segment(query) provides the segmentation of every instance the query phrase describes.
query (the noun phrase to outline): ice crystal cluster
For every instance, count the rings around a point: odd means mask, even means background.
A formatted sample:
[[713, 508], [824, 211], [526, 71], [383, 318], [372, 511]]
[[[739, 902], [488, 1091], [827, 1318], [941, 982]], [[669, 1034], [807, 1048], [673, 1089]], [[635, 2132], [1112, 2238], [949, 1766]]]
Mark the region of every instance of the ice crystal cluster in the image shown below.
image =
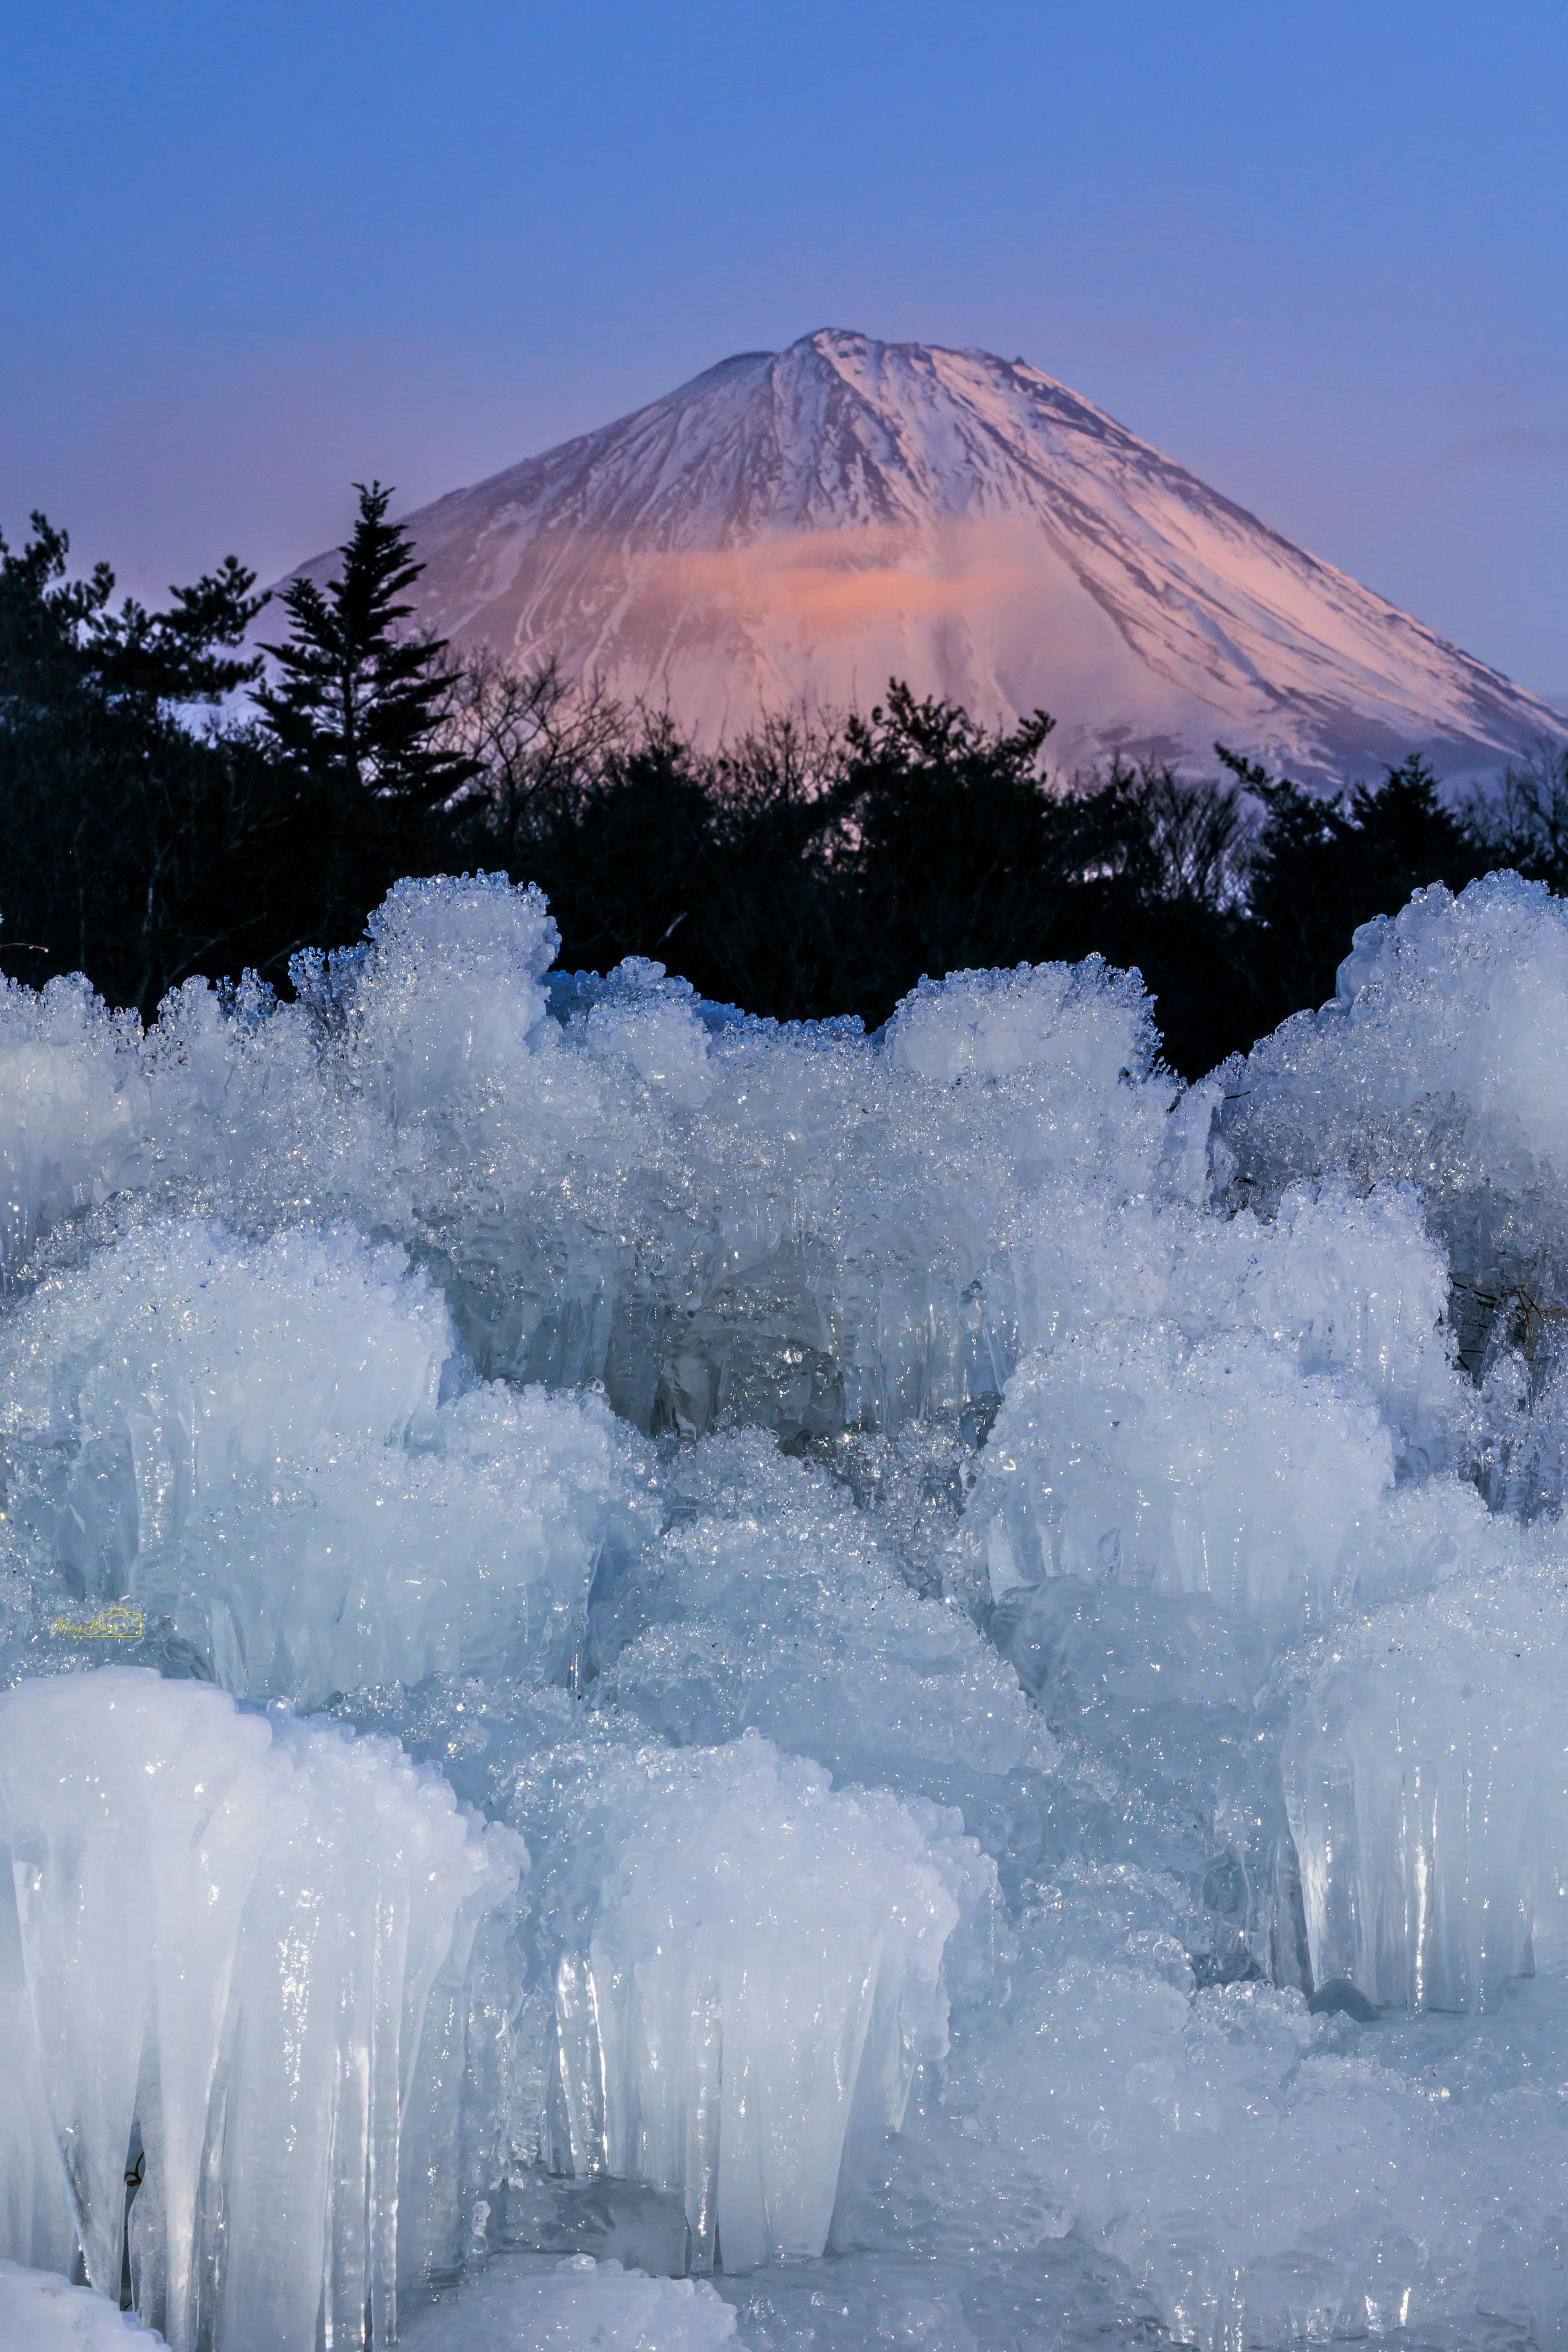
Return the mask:
[[298, 960], [290, 997], [188, 982], [146, 1034], [69, 981], [0, 997], [0, 2341], [90, 2346], [161, 2336], [177, 2352], [310, 2352], [346, 2346], [852, 2352], [889, 2342], [988, 2352], [1170, 2341], [1217, 2352], [1331, 2341], [1547, 2347], [1568, 2334], [1568, 908], [1504, 875], [1358, 933], [1334, 998], [1191, 1089], [1169, 1078], [1139, 980], [1093, 962], [924, 981], [886, 1025], [783, 1026], [704, 1002], [651, 961], [564, 976], [539, 894], [489, 877], [400, 884], [354, 950]]

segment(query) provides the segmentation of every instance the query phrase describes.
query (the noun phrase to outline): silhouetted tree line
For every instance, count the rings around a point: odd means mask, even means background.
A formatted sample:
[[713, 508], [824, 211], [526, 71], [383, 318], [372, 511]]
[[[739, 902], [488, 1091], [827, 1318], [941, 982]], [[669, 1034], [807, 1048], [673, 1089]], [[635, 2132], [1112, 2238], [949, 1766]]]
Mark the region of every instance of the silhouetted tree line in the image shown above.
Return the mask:
[[1065, 782], [1047, 777], [1047, 717], [997, 730], [895, 683], [877, 709], [827, 724], [779, 717], [718, 751], [700, 751], [665, 713], [625, 707], [545, 667], [520, 677], [486, 655], [453, 663], [443, 642], [409, 630], [418, 563], [373, 483], [331, 582], [291, 583], [267, 656], [244, 650], [263, 601], [235, 558], [153, 614], [115, 592], [108, 568], [71, 582], [67, 538], [37, 515], [26, 545], [0, 551], [0, 966], [29, 982], [80, 969], [109, 1001], [153, 1015], [165, 992], [193, 972], [236, 976], [247, 966], [283, 990], [295, 950], [348, 941], [399, 874], [500, 867], [544, 887], [563, 933], [563, 967], [605, 970], [628, 953], [658, 958], [709, 996], [787, 1019], [855, 1011], [875, 1025], [924, 972], [1100, 954], [1140, 968], [1154, 996], [1171, 1065], [1190, 1077], [1329, 993], [1353, 928], [1436, 879], [1457, 887], [1500, 864], [1568, 889], [1568, 755], [1547, 747], [1490, 798], [1451, 809], [1417, 758], [1331, 800], [1216, 746], [1217, 775], [1195, 782], [1158, 764], [1124, 765]]

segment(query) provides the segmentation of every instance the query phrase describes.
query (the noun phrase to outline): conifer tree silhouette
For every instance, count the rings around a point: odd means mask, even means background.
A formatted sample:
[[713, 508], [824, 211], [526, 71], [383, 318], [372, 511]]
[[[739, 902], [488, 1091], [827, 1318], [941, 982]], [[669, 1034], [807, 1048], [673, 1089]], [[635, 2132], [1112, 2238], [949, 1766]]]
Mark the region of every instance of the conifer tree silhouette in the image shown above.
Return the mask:
[[357, 485], [360, 509], [353, 535], [340, 550], [341, 570], [323, 588], [308, 578], [292, 581], [279, 599], [292, 625], [287, 641], [265, 647], [278, 667], [277, 681], [258, 687], [253, 696], [266, 733], [309, 781], [340, 792], [367, 792], [430, 807], [446, 801], [478, 772], [478, 763], [440, 741], [444, 704], [451, 681], [444, 640], [401, 630], [414, 610], [405, 594], [423, 572], [405, 526], [385, 520], [393, 490], [374, 481]]

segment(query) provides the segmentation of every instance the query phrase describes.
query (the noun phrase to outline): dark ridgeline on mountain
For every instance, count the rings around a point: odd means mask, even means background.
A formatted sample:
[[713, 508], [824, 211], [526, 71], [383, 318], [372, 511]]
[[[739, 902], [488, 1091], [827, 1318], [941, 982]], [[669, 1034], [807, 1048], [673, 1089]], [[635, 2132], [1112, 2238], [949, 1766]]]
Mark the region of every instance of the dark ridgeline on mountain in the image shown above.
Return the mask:
[[[418, 591], [419, 621], [460, 646], [484, 643], [521, 670], [552, 655], [570, 676], [598, 676], [620, 698], [647, 697], [708, 741], [732, 736], [770, 709], [869, 707], [894, 675], [994, 724], [1044, 708], [1057, 718], [1056, 766], [1068, 769], [1110, 754], [1208, 762], [1215, 737], [1306, 781], [1336, 784], [1420, 751], [1445, 778], [1479, 777], [1568, 729], [1564, 714], [1458, 650], [1384, 600], [1291, 543], [1027, 362], [823, 330], [783, 351], [734, 356], [636, 414], [437, 501], [407, 518], [426, 572]], [[331, 557], [302, 568], [323, 578]]]

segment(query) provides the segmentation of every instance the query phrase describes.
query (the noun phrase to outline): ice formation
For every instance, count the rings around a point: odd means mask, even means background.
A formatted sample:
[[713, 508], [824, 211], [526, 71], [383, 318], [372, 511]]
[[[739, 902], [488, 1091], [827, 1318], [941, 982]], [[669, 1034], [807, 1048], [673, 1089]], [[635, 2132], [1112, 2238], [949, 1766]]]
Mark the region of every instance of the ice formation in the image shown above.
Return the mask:
[[1320, 1980], [1348, 1977], [1380, 2004], [1463, 2011], [1500, 2005], [1510, 1979], [1532, 1971], [1536, 1900], [1568, 1875], [1568, 1702], [1560, 1665], [1568, 1627], [1568, 1553], [1558, 1537], [1482, 1521], [1449, 1505], [1458, 1532], [1436, 1588], [1420, 1598], [1359, 1613], [1318, 1644], [1285, 1736], [1284, 1771], [1303, 1884], [1313, 1969]]
[[453, 2311], [437, 2315], [434, 2326], [417, 2328], [405, 2339], [426, 2352], [524, 2352], [524, 2347], [549, 2347], [551, 2352], [716, 2352], [734, 2339], [735, 2315], [704, 2282], [649, 2277], [612, 2259], [600, 2263], [584, 2254], [550, 2263], [506, 2254], [498, 2259], [484, 2280], [468, 2291]]
[[319, 1705], [334, 1691], [467, 1669], [547, 1674], [581, 1631], [594, 1576], [637, 1540], [644, 1452], [595, 1400], [480, 1385], [439, 1401], [458, 1346], [443, 1300], [395, 1244], [371, 1245], [344, 1229], [288, 1229], [254, 1244], [209, 1223], [158, 1221], [47, 1282], [11, 1321], [0, 1344], [0, 1402], [14, 1515], [30, 1522], [43, 1552], [85, 1599], [107, 1596], [163, 1612], [231, 1690]]
[[553, 1997], [555, 2083], [542, 2133], [557, 2168], [579, 2177], [603, 2171], [677, 2193], [685, 2208], [693, 2267], [748, 2270], [767, 2260], [821, 2254], [827, 2240], [847, 2140], [900, 2126], [915, 2067], [946, 2050], [947, 2002], [941, 1965], [952, 1929], [984, 1903], [992, 1874], [958, 1820], [879, 1792], [834, 1793], [819, 1768], [750, 1736], [716, 1748], [559, 1748], [521, 1773], [512, 1809], [539, 1857], [534, 1898]]
[[132, 2314], [120, 2312], [116, 2304], [92, 2291], [70, 2284], [56, 2273], [30, 2270], [0, 2258], [0, 2343], [29, 2352], [152, 2352], [163, 2341], [159, 2335], [142, 2326]]
[[781, 1455], [773, 1438], [739, 1433], [701, 1442], [673, 1466], [669, 1485], [679, 1515], [619, 1589], [597, 1700], [681, 1746], [758, 1731], [858, 1780], [942, 1794], [956, 1776], [1000, 1775], [1048, 1759], [1050, 1738], [1011, 1672], [961, 1610], [915, 1593], [899, 1574], [897, 1548], [826, 1471]]
[[485, 877], [400, 884], [356, 949], [299, 961], [292, 997], [187, 983], [145, 1034], [70, 982], [0, 999], [0, 2313], [25, 2309], [38, 2343], [125, 2339], [121, 2294], [181, 2352], [317, 2352], [318, 2344], [746, 2346], [751, 2352], [1180, 2341], [1216, 2352], [1342, 2337], [1551, 2343], [1567, 2324], [1568, 2134], [1556, 2110], [1568, 2017], [1568, 1546], [1559, 1524], [1568, 1458], [1568, 1101], [1561, 1075], [1568, 916], [1512, 877], [1419, 898], [1355, 940], [1336, 997], [1194, 1089], [1169, 1079], [1138, 980], [1092, 961], [923, 982], [876, 1037], [852, 1020], [791, 1028], [708, 1003], [651, 961], [563, 976], [539, 894]]
[[1568, 908], [1540, 885], [1496, 873], [1455, 897], [1440, 885], [1417, 893], [1401, 915], [1363, 926], [1342, 969], [1335, 998], [1318, 1013], [1299, 1014], [1224, 1072], [1222, 1168], [1230, 1195], [1268, 1204], [1289, 1180], [1344, 1169], [1361, 1184], [1395, 1181], [1414, 1188], [1449, 1263], [1454, 1339], [1479, 1388], [1484, 1435], [1479, 1482], [1490, 1499], [1514, 1514], [1561, 1510], [1568, 1465], [1568, 1392], [1563, 1341], [1568, 1298], [1562, 1270], [1568, 1258], [1568, 1112], [1561, 1079], [1562, 1039], [1568, 1014]]
[[1157, 1324], [1074, 1337], [1019, 1367], [994, 1428], [974, 1497], [974, 1520], [986, 1517], [986, 1573], [994, 1600], [1047, 1577], [1066, 1576], [1154, 1593], [1203, 1594], [1234, 1614], [1296, 1632], [1321, 1620], [1330, 1601], [1340, 1549], [1352, 1522], [1373, 1509], [1394, 1480], [1391, 1439], [1369, 1399], [1346, 1394], [1331, 1380], [1305, 1377], [1281, 1349], [1236, 1334], [1191, 1347]]
[[[243, 1714], [208, 1685], [114, 1667], [26, 1682], [0, 1700], [0, 1822], [13, 1888], [5, 1997], [11, 2034], [35, 2050], [15, 2126], [35, 2149], [52, 2135], [59, 2170], [33, 2169], [33, 2214], [14, 2207], [14, 2252], [32, 2259], [55, 2238], [61, 2175], [89, 2284], [118, 2299], [125, 2252], [137, 2304], [178, 2352], [341, 2340], [370, 2314], [378, 2335], [395, 2333], [397, 2272], [416, 2273], [424, 2250], [398, 2241], [398, 2164], [426, 2004], [437, 1972], [472, 1937], [480, 1910], [516, 1885], [516, 1842], [466, 1819], [438, 1776], [417, 1773], [394, 1748], [276, 1712]], [[139, 2140], [142, 2180], [126, 2232], [126, 2152]]]

